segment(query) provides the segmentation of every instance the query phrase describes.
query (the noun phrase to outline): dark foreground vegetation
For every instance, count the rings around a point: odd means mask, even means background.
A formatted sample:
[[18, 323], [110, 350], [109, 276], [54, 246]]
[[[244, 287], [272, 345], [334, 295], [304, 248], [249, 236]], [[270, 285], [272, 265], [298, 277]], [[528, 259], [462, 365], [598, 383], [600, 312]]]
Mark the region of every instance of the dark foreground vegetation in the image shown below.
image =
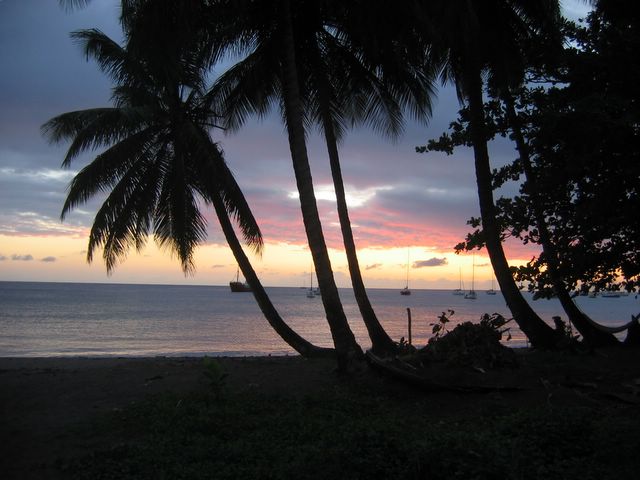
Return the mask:
[[450, 479], [632, 479], [640, 463], [638, 456], [640, 373], [637, 350], [617, 348], [586, 353], [564, 352], [516, 351], [518, 365], [481, 371], [468, 366], [433, 364], [429, 374], [440, 383], [465, 381], [487, 386], [510, 385], [512, 389], [469, 394], [443, 390], [427, 392], [410, 387], [365, 366], [347, 376], [336, 374], [334, 361], [294, 358], [223, 358], [214, 360], [169, 358], [131, 359], [0, 359], [0, 406], [4, 416], [2, 478], [137, 479], [265, 478], [276, 479], [401, 478]]
[[404, 401], [346, 386], [318, 397], [293, 398], [287, 395], [231, 394], [216, 399], [212, 394], [199, 393], [183, 397], [169, 394], [161, 395], [102, 419], [98, 427], [102, 433], [119, 439], [111, 446], [60, 466], [71, 478], [110, 479], [290, 478], [329, 479], [343, 478], [516, 479], [611, 479], [633, 478], [638, 465], [637, 451], [640, 420], [623, 408], [582, 407], [569, 409], [550, 405], [516, 411], [504, 411], [498, 400], [469, 398], [469, 402], [481, 402], [484, 406], [478, 415], [468, 417], [463, 413], [441, 416], [428, 398]]

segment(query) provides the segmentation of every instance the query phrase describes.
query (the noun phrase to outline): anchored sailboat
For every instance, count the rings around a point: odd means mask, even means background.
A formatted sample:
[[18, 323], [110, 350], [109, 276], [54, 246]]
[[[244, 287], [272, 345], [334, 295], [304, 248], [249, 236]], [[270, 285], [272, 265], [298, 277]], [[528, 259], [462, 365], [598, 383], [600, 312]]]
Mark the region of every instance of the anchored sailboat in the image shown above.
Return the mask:
[[453, 290], [453, 295], [461, 296], [464, 295], [464, 285], [462, 279], [461, 267], [460, 269], [459, 267], [459, 286], [458, 288]]
[[408, 285], [409, 279], [409, 250], [408, 248], [407, 257], [407, 263], [406, 282], [406, 286], [400, 292], [401, 295], [411, 295], [411, 290], [410, 290]]
[[471, 290], [465, 294], [464, 298], [467, 299], [474, 299], [474, 301], [477, 297], [477, 295], [474, 289], [475, 273], [475, 255], [473, 256], [472, 271], [472, 279]]
[[306, 293], [307, 298], [315, 298], [315, 293], [313, 287], [313, 268], [310, 268], [310, 285], [307, 294]]
[[492, 275], [491, 284], [491, 288], [488, 290], [486, 292], [487, 295], [496, 295], [497, 292], [494, 289], [494, 279]]
[[252, 292], [251, 287], [247, 284], [249, 283], [239, 281], [239, 267], [238, 267], [235, 281], [231, 281], [229, 284], [232, 292]]

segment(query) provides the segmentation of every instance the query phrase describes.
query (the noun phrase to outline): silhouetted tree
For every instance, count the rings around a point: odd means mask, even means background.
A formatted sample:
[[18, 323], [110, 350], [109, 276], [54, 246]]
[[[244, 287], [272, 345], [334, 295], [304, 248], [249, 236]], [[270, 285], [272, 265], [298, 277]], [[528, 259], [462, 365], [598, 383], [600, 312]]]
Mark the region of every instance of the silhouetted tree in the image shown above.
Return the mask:
[[553, 27], [553, 20], [558, 12], [558, 1], [535, 2], [496, 0], [479, 2], [442, 0], [425, 4], [430, 16], [434, 33], [433, 45], [436, 52], [441, 52], [444, 66], [443, 78], [455, 84], [460, 98], [468, 105], [471, 144], [473, 148], [483, 236], [498, 283], [515, 320], [535, 347], [554, 347], [556, 336], [553, 329], [538, 316], [522, 296], [513, 278], [502, 246], [500, 225], [497, 220], [493, 196], [492, 175], [487, 145], [489, 136], [483, 109], [483, 75], [489, 75], [495, 82], [513, 84], [524, 71], [522, 44], [525, 39], [535, 36], [549, 24]]
[[211, 2], [215, 17], [219, 18], [219, 24], [213, 28], [230, 51], [239, 52], [245, 56], [217, 81], [216, 96], [224, 98], [225, 109], [220, 111], [225, 115], [227, 127], [239, 128], [249, 114], [265, 115], [274, 104], [278, 104], [284, 122], [287, 128], [289, 143], [304, 225], [322, 296], [322, 300], [338, 357], [340, 368], [345, 368], [353, 356], [360, 356], [362, 352], [348, 324], [338, 293], [318, 212], [306, 146], [304, 104], [306, 87], [303, 83], [304, 61], [297, 46], [304, 41], [304, 30], [300, 26], [309, 26], [309, 15], [313, 13], [311, 0], [291, 2], [287, 0], [268, 2], [257, 0], [244, 0], [234, 1], [223, 0]]
[[227, 240], [266, 318], [279, 335], [292, 347], [305, 356], [333, 354], [331, 349], [315, 347], [297, 334], [283, 321], [271, 303], [241, 247], [229, 218], [235, 218], [248, 244], [259, 252], [262, 247], [262, 236], [255, 220], [217, 145], [212, 142], [209, 131], [215, 123], [215, 115], [207, 108], [208, 98], [205, 82], [211, 59], [207, 47], [206, 18], [192, 15], [191, 5], [155, 1], [150, 10], [146, 1], [123, 5], [123, 22], [128, 45], [123, 48], [97, 30], [79, 31], [72, 36], [83, 45], [86, 56], [96, 59], [101, 69], [114, 79], [113, 98], [114, 107], [71, 112], [52, 118], [42, 128], [51, 141], [72, 140], [62, 166], [68, 166], [83, 151], [107, 148], [75, 176], [70, 186], [62, 214], [63, 220], [69, 211], [101, 192], [110, 192], [96, 216], [91, 230], [87, 257], [90, 262], [96, 249], [101, 248], [109, 272], [124, 258], [131, 247], [141, 250], [151, 233], [158, 243], [176, 253], [186, 274], [193, 270], [193, 250], [206, 236], [206, 222], [200, 211], [200, 201], [213, 205]]

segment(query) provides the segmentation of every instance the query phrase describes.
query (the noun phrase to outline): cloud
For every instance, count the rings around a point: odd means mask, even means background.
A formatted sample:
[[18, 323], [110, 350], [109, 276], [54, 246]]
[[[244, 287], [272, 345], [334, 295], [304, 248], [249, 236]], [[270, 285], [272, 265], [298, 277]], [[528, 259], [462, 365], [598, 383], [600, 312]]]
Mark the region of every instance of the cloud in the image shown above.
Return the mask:
[[3, 255], [0, 255], [0, 261], [4, 261], [7, 260], [7, 257]]
[[370, 270], [377, 269], [383, 266], [382, 265], [381, 263], [374, 263], [376, 264], [367, 265], [365, 268], [365, 270]]
[[39, 261], [48, 263], [51, 262], [55, 262], [57, 260], [56, 257], [52, 256], [48, 256], [43, 258]]
[[12, 260], [17, 261], [31, 261], [33, 260], [33, 256], [30, 254], [25, 255], [21, 255], [13, 254], [11, 257]]
[[227, 265], [220, 264], [216, 264], [211, 266], [212, 269], [218, 269], [227, 267]]
[[448, 263], [446, 258], [439, 258], [433, 257], [433, 258], [426, 260], [421, 261], [417, 261], [413, 263], [412, 268], [434, 267], [441, 266], [449, 264]]

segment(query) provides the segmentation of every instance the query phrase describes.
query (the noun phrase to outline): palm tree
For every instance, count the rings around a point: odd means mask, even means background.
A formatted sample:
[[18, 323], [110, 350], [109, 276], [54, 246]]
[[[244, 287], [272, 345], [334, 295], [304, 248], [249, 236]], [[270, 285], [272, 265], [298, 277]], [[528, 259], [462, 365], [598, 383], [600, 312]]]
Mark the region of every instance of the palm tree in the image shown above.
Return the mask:
[[348, 324], [338, 293], [317, 208], [305, 139], [305, 115], [304, 106], [306, 87], [302, 88], [299, 76], [303, 71], [303, 61], [299, 59], [297, 47], [303, 40], [299, 26], [306, 24], [309, 2], [296, 2], [294, 6], [287, 0], [275, 2], [264, 2], [248, 0], [230, 2], [220, 1], [213, 4], [220, 9], [215, 17], [225, 20], [218, 32], [221, 38], [228, 38], [230, 50], [237, 49], [247, 53], [244, 59], [235, 65], [217, 81], [215, 100], [222, 97], [227, 128], [238, 129], [250, 113], [265, 114], [277, 103], [287, 128], [289, 143], [304, 225], [316, 272], [326, 314], [341, 367], [346, 367], [352, 357], [361, 355], [361, 350]]
[[[374, 49], [366, 44], [371, 35], [354, 25], [356, 18], [359, 22], [372, 11], [370, 4], [334, 2], [326, 10], [327, 3], [320, 2], [309, 25], [297, 24], [299, 35], [305, 37], [296, 42], [300, 54], [307, 92], [304, 99], [307, 112], [311, 119], [319, 124], [325, 138], [337, 203], [337, 210], [354, 293], [371, 341], [373, 352], [379, 354], [393, 354], [398, 348], [382, 327], [368, 298], [361, 273], [347, 205], [338, 149], [338, 143], [342, 136], [346, 125], [357, 122], [369, 124], [382, 133], [395, 138], [402, 130], [404, 109], [410, 109], [419, 120], [425, 120], [430, 116], [434, 74], [425, 68], [422, 50], [415, 51], [411, 62], [407, 53], [409, 42], [398, 42], [399, 37], [408, 37], [404, 31], [377, 28], [373, 31], [384, 31], [387, 37]], [[370, 26], [378, 22], [380, 11], [376, 9]]]
[[496, 0], [477, 2], [465, 0], [452, 1], [448, 0], [428, 3], [427, 8], [433, 22], [431, 27], [436, 33], [434, 40], [436, 50], [443, 53], [443, 79], [455, 83], [460, 98], [467, 102], [470, 114], [470, 126], [474, 155], [476, 178], [484, 238], [494, 271], [502, 292], [515, 320], [535, 347], [553, 347], [555, 343], [555, 332], [533, 310], [522, 296], [511, 274], [501, 241], [501, 230], [496, 218], [492, 184], [492, 175], [487, 145], [487, 135], [483, 107], [483, 74], [502, 74], [506, 68], [513, 72], [522, 72], [523, 53], [518, 49], [522, 36], [535, 36], [540, 26], [541, 16], [557, 10], [557, 1], [531, 2], [512, 0]]
[[[370, 5], [352, 3], [308, 1], [296, 3], [294, 29], [294, 51], [303, 107], [307, 122], [319, 124], [325, 136], [337, 201], [338, 213], [355, 296], [372, 342], [372, 349], [378, 353], [393, 353], [397, 347], [380, 324], [367, 296], [359, 266], [347, 208], [337, 145], [348, 123], [366, 122], [386, 134], [397, 135], [402, 129], [403, 108], [409, 107], [417, 118], [426, 119], [430, 113], [430, 99], [433, 93], [430, 72], [407, 62], [407, 56], [394, 35], [389, 35], [381, 56], [381, 49], [364, 48], [362, 31], [355, 28], [362, 16], [370, 11]], [[273, 51], [264, 43], [229, 71], [218, 81], [218, 87], [225, 98], [227, 123], [233, 129], [240, 128], [248, 113], [264, 114], [270, 106], [284, 97], [278, 51]]]
[[[72, 141], [62, 166], [68, 166], [82, 151], [107, 148], [73, 178], [62, 213], [63, 220], [69, 211], [101, 192], [110, 192], [96, 215], [91, 229], [87, 259], [92, 261], [95, 250], [102, 247], [107, 270], [111, 272], [132, 246], [140, 250], [152, 232], [158, 243], [176, 254], [185, 273], [193, 271], [193, 250], [206, 236], [206, 222], [200, 211], [200, 202], [213, 205], [227, 240], [268, 321], [286, 342], [305, 356], [333, 354], [332, 350], [316, 347], [299, 336], [284, 323], [271, 303], [241, 247], [229, 217], [235, 218], [247, 243], [258, 253], [262, 248], [262, 235], [241, 191], [225, 163], [221, 152], [209, 135], [209, 129], [214, 125], [215, 117], [204, 105], [208, 102], [204, 79], [210, 65], [200, 46], [203, 39], [197, 36], [177, 42], [173, 34], [171, 51], [163, 50], [160, 56], [154, 55], [148, 43], [158, 41], [147, 31], [139, 32], [133, 24], [144, 16], [136, 17], [130, 12], [122, 17], [128, 40], [127, 48], [122, 47], [97, 30], [78, 31], [72, 36], [84, 46], [85, 54], [96, 59], [102, 69], [117, 83], [113, 90], [114, 107], [71, 112], [55, 117], [43, 125], [43, 132], [53, 143], [68, 139]], [[175, 16], [159, 16], [174, 23], [163, 22], [162, 31], [166, 33], [184, 27]]]

